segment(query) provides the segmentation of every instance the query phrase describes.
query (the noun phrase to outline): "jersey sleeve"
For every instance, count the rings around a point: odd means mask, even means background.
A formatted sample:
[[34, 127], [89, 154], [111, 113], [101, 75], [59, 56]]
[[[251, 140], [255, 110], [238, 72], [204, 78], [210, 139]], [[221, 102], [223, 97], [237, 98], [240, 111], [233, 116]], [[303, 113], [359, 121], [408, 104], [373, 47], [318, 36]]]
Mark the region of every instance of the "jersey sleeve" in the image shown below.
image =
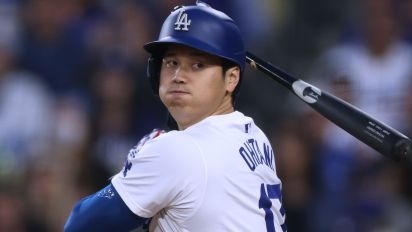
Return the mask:
[[64, 227], [64, 232], [70, 232], [87, 231], [91, 232], [96, 231], [130, 231], [136, 228], [142, 227], [148, 220], [148, 219], [140, 217], [132, 213], [118, 195], [115, 189], [110, 185], [109, 185], [92, 195], [86, 197], [79, 201], [73, 209]]
[[198, 147], [189, 137], [180, 135], [179, 132], [169, 132], [147, 142], [138, 149], [135, 146], [129, 153], [124, 167], [122, 171], [113, 177], [112, 184], [131, 211], [142, 217], [150, 218], [161, 210], [167, 207], [172, 210], [174, 209], [184, 215], [177, 215], [180, 217], [189, 216], [191, 210], [180, 210], [183, 209], [195, 209], [197, 202], [195, 199], [203, 197], [204, 187], [206, 180], [204, 163], [201, 152]]

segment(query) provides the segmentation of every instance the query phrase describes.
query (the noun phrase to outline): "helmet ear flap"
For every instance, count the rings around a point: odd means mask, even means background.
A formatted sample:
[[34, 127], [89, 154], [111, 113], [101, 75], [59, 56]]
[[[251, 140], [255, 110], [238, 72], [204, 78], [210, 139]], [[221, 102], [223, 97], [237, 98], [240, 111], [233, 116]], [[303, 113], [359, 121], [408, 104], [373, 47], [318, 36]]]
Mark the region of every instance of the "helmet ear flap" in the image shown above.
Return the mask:
[[158, 96], [159, 94], [160, 75], [161, 63], [162, 59], [160, 57], [152, 56], [148, 59], [147, 70], [147, 76], [149, 80], [153, 93], [153, 94]]

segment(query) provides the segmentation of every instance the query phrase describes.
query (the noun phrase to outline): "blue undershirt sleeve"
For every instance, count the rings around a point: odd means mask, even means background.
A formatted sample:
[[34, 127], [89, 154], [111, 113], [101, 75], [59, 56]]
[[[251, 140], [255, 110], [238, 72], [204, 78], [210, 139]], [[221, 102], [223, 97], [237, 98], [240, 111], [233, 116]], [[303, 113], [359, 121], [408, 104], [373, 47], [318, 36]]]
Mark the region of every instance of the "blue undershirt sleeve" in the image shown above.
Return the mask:
[[148, 220], [148, 219], [140, 217], [132, 212], [123, 201], [113, 186], [110, 184], [98, 192], [79, 201], [73, 209], [65, 225], [64, 230], [66, 232], [73, 232], [86, 231], [91, 232], [100, 231], [98, 232], [107, 231], [111, 231], [124, 232], [133, 230], [145, 224]]

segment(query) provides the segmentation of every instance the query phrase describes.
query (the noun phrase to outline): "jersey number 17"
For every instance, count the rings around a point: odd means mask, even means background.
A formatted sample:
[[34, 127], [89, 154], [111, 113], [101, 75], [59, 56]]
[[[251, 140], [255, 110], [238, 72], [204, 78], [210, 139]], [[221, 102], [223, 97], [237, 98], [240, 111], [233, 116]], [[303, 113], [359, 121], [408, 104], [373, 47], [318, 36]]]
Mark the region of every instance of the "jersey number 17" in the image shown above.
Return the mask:
[[[266, 185], [262, 183], [260, 189], [260, 191], [259, 208], [263, 208], [265, 212], [265, 217], [267, 232], [277, 232], [275, 231], [274, 220], [274, 215], [271, 209], [272, 203], [271, 199], [276, 199], [280, 201], [280, 204], [282, 200], [281, 197], [281, 191], [280, 186], [279, 184], [273, 185]], [[279, 210], [281, 214], [283, 218], [285, 214], [285, 209], [281, 206]], [[283, 232], [287, 231], [286, 225], [284, 222], [281, 226]]]

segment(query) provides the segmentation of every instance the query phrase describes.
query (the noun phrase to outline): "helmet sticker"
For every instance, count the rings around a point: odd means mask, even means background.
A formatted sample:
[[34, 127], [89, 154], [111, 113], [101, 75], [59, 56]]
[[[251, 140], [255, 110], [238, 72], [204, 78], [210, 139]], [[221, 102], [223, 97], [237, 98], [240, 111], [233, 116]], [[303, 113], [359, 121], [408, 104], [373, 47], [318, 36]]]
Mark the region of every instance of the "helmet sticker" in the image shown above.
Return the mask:
[[174, 30], [181, 31], [189, 31], [189, 28], [187, 28], [191, 25], [191, 21], [192, 20], [188, 19], [188, 14], [184, 12], [184, 10], [183, 10], [181, 11], [180, 11], [175, 23], [174, 22], [175, 27]]

